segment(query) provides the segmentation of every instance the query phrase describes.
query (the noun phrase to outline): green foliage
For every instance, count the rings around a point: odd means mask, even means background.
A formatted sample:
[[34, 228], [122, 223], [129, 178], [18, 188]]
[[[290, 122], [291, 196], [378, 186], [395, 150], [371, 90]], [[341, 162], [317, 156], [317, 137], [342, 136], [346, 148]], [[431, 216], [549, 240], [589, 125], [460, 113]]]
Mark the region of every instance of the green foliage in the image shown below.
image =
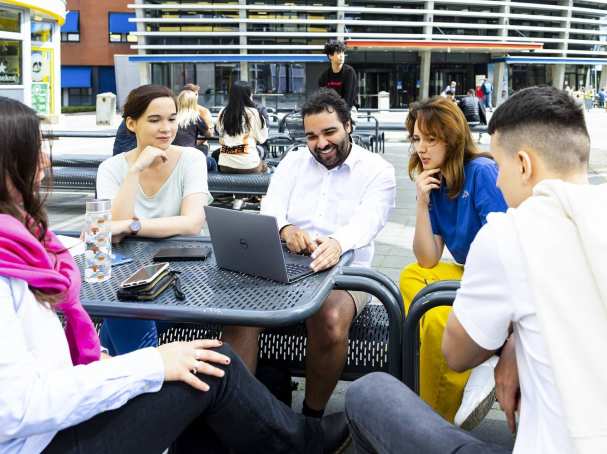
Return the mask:
[[62, 110], [61, 108], [62, 113], [70, 113], [91, 112], [95, 112], [96, 108], [94, 105], [83, 105], [79, 106], [62, 106]]

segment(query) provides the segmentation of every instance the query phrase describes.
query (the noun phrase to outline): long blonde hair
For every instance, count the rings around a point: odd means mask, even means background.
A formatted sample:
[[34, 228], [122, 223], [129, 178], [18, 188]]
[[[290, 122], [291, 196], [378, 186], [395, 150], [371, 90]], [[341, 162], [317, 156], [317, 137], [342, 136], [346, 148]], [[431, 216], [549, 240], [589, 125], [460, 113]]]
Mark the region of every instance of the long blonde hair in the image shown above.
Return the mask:
[[182, 90], [177, 97], [177, 122], [179, 127], [185, 128], [192, 124], [197, 122], [199, 118], [198, 105], [198, 94], [189, 90]]

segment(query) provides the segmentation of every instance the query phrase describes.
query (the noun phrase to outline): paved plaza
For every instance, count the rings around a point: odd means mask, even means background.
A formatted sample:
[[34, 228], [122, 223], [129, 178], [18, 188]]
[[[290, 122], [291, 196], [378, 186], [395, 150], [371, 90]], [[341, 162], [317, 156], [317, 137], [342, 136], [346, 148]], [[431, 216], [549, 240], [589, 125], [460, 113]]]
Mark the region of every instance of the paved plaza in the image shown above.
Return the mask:
[[[397, 181], [397, 205], [390, 218], [389, 222], [376, 241], [376, 250], [373, 266], [398, 283], [400, 270], [407, 264], [414, 261], [412, 244], [415, 221], [415, 187], [407, 175], [407, 163], [409, 152], [409, 144], [404, 132], [389, 132], [384, 157], [395, 166]], [[591, 183], [597, 184], [607, 182], [607, 111], [594, 109], [587, 115], [592, 143], [590, 170]], [[83, 220], [84, 208], [84, 200], [89, 195], [81, 194], [57, 194], [49, 197], [49, 211], [51, 227], [56, 230], [80, 229]], [[52, 144], [53, 154], [95, 154], [111, 156], [113, 139], [62, 139]], [[513, 441], [507, 429], [503, 415], [496, 405], [485, 422], [473, 432], [480, 438], [511, 446]], [[65, 115], [59, 124], [52, 127], [56, 130], [90, 130], [107, 128], [96, 128], [93, 115]], [[343, 395], [348, 383], [341, 383], [329, 405], [328, 412], [343, 408]], [[406, 112], [386, 112], [379, 114], [380, 121], [389, 122], [404, 122]], [[300, 390], [296, 393], [294, 406], [299, 409], [303, 398], [302, 385], [300, 381]], [[485, 134], [481, 139], [481, 148], [488, 149], [489, 137]], [[112, 126], [116, 127], [119, 121], [118, 116]]]

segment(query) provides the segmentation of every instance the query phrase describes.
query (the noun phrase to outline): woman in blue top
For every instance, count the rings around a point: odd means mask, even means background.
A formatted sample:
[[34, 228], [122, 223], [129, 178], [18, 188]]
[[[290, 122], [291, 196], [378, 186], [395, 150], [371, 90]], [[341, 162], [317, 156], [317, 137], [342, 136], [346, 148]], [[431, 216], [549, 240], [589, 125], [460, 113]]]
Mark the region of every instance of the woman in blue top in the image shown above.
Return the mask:
[[[413, 248], [417, 263], [408, 265], [401, 273], [400, 284], [406, 311], [417, 293], [427, 285], [435, 281], [461, 279], [469, 247], [490, 212], [505, 211], [508, 207], [496, 183], [498, 170], [490, 155], [479, 152], [474, 143], [464, 115], [455, 103], [441, 97], [435, 97], [412, 106], [406, 121], [406, 126], [411, 140], [412, 150], [408, 168], [411, 179], [415, 181], [417, 190], [416, 221]], [[462, 393], [471, 372], [457, 373], [448, 368], [441, 351], [442, 334], [451, 308], [439, 307], [428, 312], [422, 320], [420, 334], [421, 341], [420, 360], [420, 396], [447, 420], [453, 421], [462, 398]], [[457, 263], [440, 262], [445, 245]]]

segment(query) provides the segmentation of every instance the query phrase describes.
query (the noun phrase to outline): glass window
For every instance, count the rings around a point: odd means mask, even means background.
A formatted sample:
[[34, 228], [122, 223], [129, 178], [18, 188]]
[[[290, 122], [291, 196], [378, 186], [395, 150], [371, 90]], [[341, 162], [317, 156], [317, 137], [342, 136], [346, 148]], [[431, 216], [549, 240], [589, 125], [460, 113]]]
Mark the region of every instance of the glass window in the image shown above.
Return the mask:
[[21, 41], [11, 40], [0, 40], [0, 85], [20, 85], [22, 82], [22, 56]]
[[114, 43], [133, 43], [137, 42], [137, 37], [129, 34], [127, 33], [110, 33], [109, 36], [109, 42]]
[[21, 13], [15, 10], [10, 9], [6, 8], [0, 8], [0, 31], [20, 33]]
[[130, 32], [136, 31], [136, 24], [129, 20], [135, 18], [135, 13], [111, 12], [108, 15], [109, 42], [114, 43], [132, 43], [138, 41], [135, 36], [130, 35]]
[[78, 33], [66, 33], [62, 32], [61, 35], [61, 41], [64, 42], [79, 42], [80, 40], [80, 34]]
[[80, 42], [79, 17], [79, 11], [69, 11], [66, 16], [65, 22], [61, 27], [61, 42]]
[[92, 88], [66, 88], [62, 90], [65, 92], [67, 91], [68, 105], [73, 106], [91, 106], [95, 104], [95, 101], [93, 93]]
[[35, 21], [31, 21], [31, 38], [32, 42], [41, 43], [50, 43], [52, 40], [53, 24], [49, 22]]

